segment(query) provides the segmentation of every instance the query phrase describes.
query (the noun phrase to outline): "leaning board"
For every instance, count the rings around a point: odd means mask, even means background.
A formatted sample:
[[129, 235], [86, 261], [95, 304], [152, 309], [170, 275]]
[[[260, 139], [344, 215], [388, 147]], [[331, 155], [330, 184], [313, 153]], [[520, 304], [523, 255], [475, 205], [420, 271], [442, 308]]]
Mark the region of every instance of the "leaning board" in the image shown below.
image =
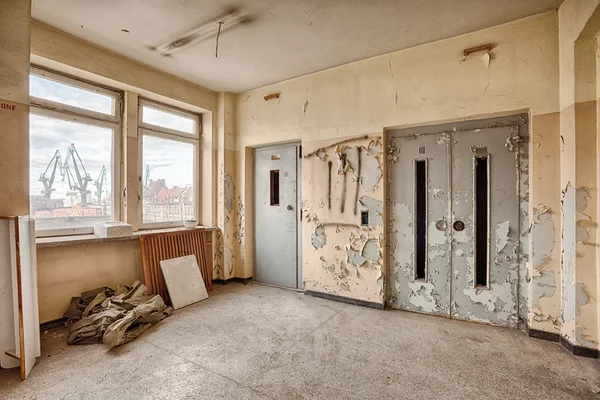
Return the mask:
[[192, 255], [160, 261], [160, 266], [169, 294], [174, 309], [178, 309], [208, 298], [208, 294], [195, 256]]

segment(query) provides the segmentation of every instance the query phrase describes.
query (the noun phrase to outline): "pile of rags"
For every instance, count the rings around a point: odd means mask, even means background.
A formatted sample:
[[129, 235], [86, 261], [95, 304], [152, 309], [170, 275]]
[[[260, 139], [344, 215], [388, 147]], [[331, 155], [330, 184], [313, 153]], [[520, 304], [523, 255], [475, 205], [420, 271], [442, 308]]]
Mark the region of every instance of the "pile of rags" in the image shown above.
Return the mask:
[[145, 285], [137, 281], [131, 286], [120, 285], [114, 290], [108, 287], [103, 287], [82, 293], [80, 297], [73, 297], [69, 308], [62, 317], [68, 318], [69, 332], [67, 344], [93, 344], [102, 342], [111, 347], [118, 346], [134, 340], [141, 335], [154, 324], [169, 316], [173, 311], [173, 307], [167, 307], [160, 295], [147, 295], [147, 289]]

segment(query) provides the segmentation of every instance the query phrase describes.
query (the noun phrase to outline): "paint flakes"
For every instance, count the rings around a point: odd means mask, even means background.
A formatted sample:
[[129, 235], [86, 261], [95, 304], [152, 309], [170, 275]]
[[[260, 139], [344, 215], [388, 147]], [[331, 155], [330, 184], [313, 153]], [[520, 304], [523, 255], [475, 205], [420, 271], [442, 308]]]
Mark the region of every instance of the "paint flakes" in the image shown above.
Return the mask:
[[439, 135], [436, 141], [438, 145], [443, 145], [449, 142], [450, 140], [450, 135], [448, 132], [442, 133], [444, 134]]
[[576, 211], [581, 213], [585, 212], [585, 211], [587, 207], [587, 199], [592, 197], [591, 196], [588, 189], [584, 187], [581, 187], [576, 189]]
[[315, 249], [321, 249], [327, 243], [327, 239], [325, 235], [325, 229], [322, 225], [318, 225], [315, 229], [315, 230], [312, 236], [311, 241], [312, 244]]
[[328, 156], [327, 151], [323, 148], [319, 148], [315, 153], [316, 156], [323, 162], [325, 162], [326, 161]]
[[429, 282], [415, 281], [417, 282], [408, 282], [408, 285], [411, 291], [409, 298], [409, 302], [416, 307], [422, 311], [431, 313], [437, 311], [438, 307], [434, 295], [434, 287], [433, 283]]
[[541, 270], [539, 275], [532, 277], [532, 281], [534, 288], [533, 292], [538, 299], [542, 297], [550, 298], [554, 296], [556, 289], [555, 272], [548, 270]]
[[351, 247], [347, 247], [347, 261], [351, 264], [357, 266], [363, 266], [367, 263], [371, 262], [373, 263], [377, 263], [381, 257], [377, 239], [367, 239], [361, 251], [356, 250]]
[[598, 344], [597, 340], [595, 340], [593, 335], [585, 334], [584, 333], [585, 328], [581, 326], [577, 326], [575, 333], [575, 336], [577, 341], [579, 345], [590, 347], [594, 349], [596, 348]]
[[506, 247], [509, 241], [510, 221], [506, 221], [498, 224], [495, 232], [496, 238], [496, 253], [498, 254], [502, 252]]
[[232, 176], [229, 174], [225, 174], [224, 179], [224, 204], [226, 209], [230, 214], [233, 210], [234, 188]]
[[545, 261], [551, 258], [555, 245], [555, 228], [550, 208], [544, 205], [540, 205], [533, 208], [533, 219], [531, 228], [532, 244], [532, 263], [534, 268], [538, 268], [543, 265]]
[[590, 299], [587, 286], [581, 282], [577, 282], [575, 286], [576, 311], [576, 316], [581, 316], [581, 306], [585, 305], [589, 303]]
[[374, 227], [379, 226], [383, 226], [383, 202], [368, 196], [362, 196], [359, 201], [361, 205], [367, 209], [369, 214], [369, 226]]
[[511, 284], [507, 282], [503, 282], [501, 285], [495, 285], [493, 292], [492, 290], [477, 288], [467, 288], [463, 289], [463, 293], [469, 297], [471, 301], [477, 304], [482, 304], [488, 312], [495, 312], [499, 314], [501, 312], [507, 312], [510, 314], [516, 306], [512, 290]]

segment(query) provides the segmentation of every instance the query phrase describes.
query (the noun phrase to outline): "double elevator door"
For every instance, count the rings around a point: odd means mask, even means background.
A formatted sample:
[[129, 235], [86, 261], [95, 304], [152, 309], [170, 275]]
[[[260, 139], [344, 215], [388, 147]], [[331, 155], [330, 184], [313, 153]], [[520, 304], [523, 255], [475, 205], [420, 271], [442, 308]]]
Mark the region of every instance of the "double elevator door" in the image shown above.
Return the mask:
[[516, 326], [518, 322], [519, 296], [520, 234], [520, 193], [523, 189], [520, 173], [521, 136], [524, 131], [525, 119], [520, 116], [500, 120], [472, 122], [450, 126], [437, 126], [391, 131], [388, 142], [389, 182], [389, 244], [390, 266], [389, 295], [392, 307], [462, 319], [507, 326]]

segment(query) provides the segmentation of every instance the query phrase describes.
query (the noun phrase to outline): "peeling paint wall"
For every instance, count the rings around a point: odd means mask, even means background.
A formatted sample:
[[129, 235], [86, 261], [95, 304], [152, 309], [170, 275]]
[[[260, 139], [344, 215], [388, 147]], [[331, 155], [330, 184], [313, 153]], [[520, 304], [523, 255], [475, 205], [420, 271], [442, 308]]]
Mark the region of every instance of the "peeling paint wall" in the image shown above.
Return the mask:
[[[312, 244], [303, 248], [304, 285], [306, 289], [379, 303], [383, 302], [383, 209], [382, 164], [383, 150], [380, 136], [373, 135], [369, 137], [362, 136], [333, 141], [304, 142], [303, 175], [303, 241]], [[367, 212], [368, 224], [361, 226], [361, 212]]]
[[[561, 194], [560, 180], [556, 178], [560, 173], [560, 113], [532, 116], [532, 134], [530, 140], [530, 192], [529, 213], [531, 217], [531, 224], [528, 230], [525, 230], [522, 239], [522, 245], [529, 257], [528, 262], [529, 267], [526, 279], [530, 295], [527, 305], [528, 319], [530, 328], [548, 332], [559, 333], [561, 322]], [[553, 285], [557, 290], [549, 290], [548, 285]]]
[[238, 191], [239, 182], [237, 175], [238, 154], [235, 150], [235, 95], [228, 93], [219, 93], [217, 101], [217, 155], [218, 173], [217, 222], [220, 231], [213, 245], [213, 278], [218, 279], [229, 279], [236, 276], [236, 264], [243, 264], [242, 249], [245, 243], [245, 208]]
[[590, 18], [600, 4], [599, 0], [566, 0], [558, 11], [559, 20], [560, 110], [561, 142], [560, 164], [562, 195], [561, 217], [562, 221], [561, 251], [562, 257], [561, 274], [562, 322], [560, 334], [574, 345], [587, 347], [598, 348], [598, 333], [600, 321], [600, 310], [597, 302], [599, 285], [598, 280], [599, 268], [597, 235], [598, 217], [598, 126], [596, 89], [598, 73], [597, 61], [598, 55], [596, 35], [600, 32], [596, 22]]
[[[558, 146], [558, 134], [545, 139], [548, 126], [558, 133], [558, 107], [559, 101], [557, 12], [551, 12], [454, 38], [368, 59], [240, 94], [237, 98], [237, 127], [236, 148], [241, 156], [239, 174], [246, 174], [252, 163], [248, 155], [248, 147], [302, 139], [304, 149], [303, 242], [305, 276], [308, 289], [377, 302], [383, 302], [382, 285], [385, 276], [378, 264], [368, 260], [374, 242], [379, 242], [379, 250], [383, 258], [384, 231], [378, 227], [360, 228], [360, 210], [367, 211], [371, 223], [379, 224], [378, 215], [384, 201], [382, 185], [384, 171], [371, 155], [374, 151], [390, 154], [389, 149], [379, 149], [385, 127], [424, 125], [436, 122], [503, 113], [514, 114], [515, 110], [531, 109], [533, 116], [532, 131], [542, 136], [541, 145]], [[463, 49], [486, 42], [496, 43], [488, 69], [477, 57], [461, 62]], [[542, 185], [550, 184], [551, 178], [543, 178], [545, 171], [539, 169], [522, 171], [523, 185], [534, 179]], [[531, 246], [532, 236], [527, 229], [521, 241], [525, 253]], [[251, 258], [247, 257], [240, 274], [251, 276]], [[344, 191], [344, 177], [346, 182], [344, 213], [342, 215], [339, 201]], [[520, 285], [521, 298], [528, 299], [529, 285]], [[281, 93], [279, 98], [265, 102], [263, 96], [276, 92]], [[239, 190], [247, 204], [251, 198], [252, 190]], [[333, 190], [328, 198], [327, 184], [330, 167]], [[554, 192], [556, 200], [551, 206], [559, 211], [560, 193]], [[428, 293], [428, 288], [415, 288], [415, 293]], [[344, 162], [353, 167], [345, 174], [337, 174], [347, 167]], [[532, 274], [522, 269], [523, 280]], [[330, 214], [329, 202], [338, 215]], [[410, 257], [411, 248], [405, 248], [405, 256]], [[367, 267], [356, 267], [365, 259]], [[358, 195], [356, 191], [357, 176], [360, 180]], [[534, 205], [547, 201], [543, 196]], [[379, 183], [371, 193], [374, 181]], [[246, 187], [252, 179], [245, 178]], [[318, 248], [313, 246], [313, 234]], [[380, 144], [370, 142], [379, 138]]]

